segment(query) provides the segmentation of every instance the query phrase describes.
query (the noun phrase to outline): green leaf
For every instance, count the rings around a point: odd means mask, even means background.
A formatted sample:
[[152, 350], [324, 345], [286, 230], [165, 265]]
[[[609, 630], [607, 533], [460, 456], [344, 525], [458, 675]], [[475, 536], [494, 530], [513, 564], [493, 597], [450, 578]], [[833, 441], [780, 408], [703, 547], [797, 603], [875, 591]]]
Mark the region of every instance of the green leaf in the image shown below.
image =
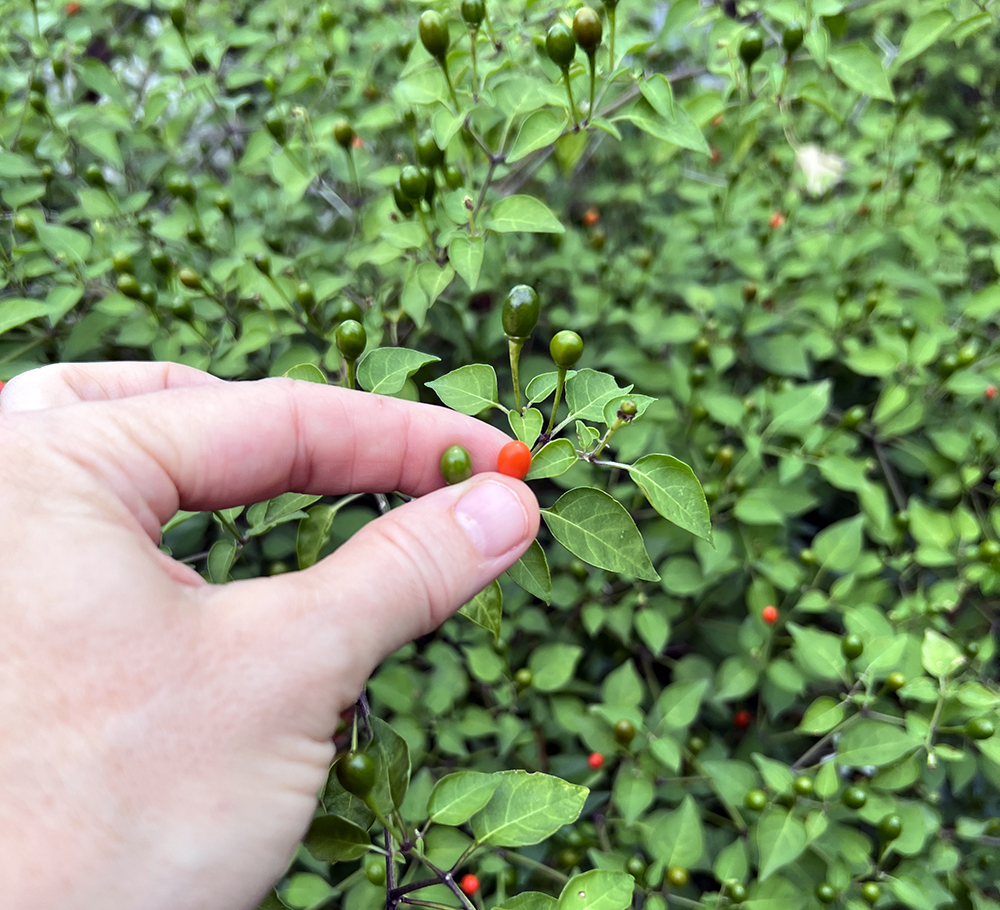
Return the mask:
[[533, 674], [532, 687], [539, 691], [550, 692], [559, 690], [572, 680], [578, 664], [584, 653], [583, 647], [557, 642], [551, 642], [534, 649], [529, 657], [528, 666]]
[[662, 816], [651, 827], [646, 836], [646, 845], [651, 855], [666, 866], [681, 866], [687, 868], [699, 862], [704, 849], [703, 829], [697, 805], [691, 796], [687, 795], [676, 810]]
[[961, 649], [953, 642], [936, 631], [929, 629], [925, 631], [921, 649], [921, 659], [923, 667], [931, 676], [943, 679], [951, 675], [964, 666], [966, 662], [966, 658]]
[[652, 454], [644, 457], [628, 468], [630, 475], [659, 514], [676, 525], [706, 540], [712, 540], [711, 518], [704, 492], [692, 469], [685, 463], [671, 456], [662, 454]]
[[544, 419], [542, 414], [538, 409], [528, 407], [524, 409], [523, 415], [512, 409], [508, 412], [508, 422], [517, 439], [523, 442], [530, 447], [534, 445], [541, 432]]
[[12, 152], [0, 150], [0, 178], [9, 179], [36, 177], [40, 174], [40, 168], [33, 161], [26, 157]]
[[520, 770], [510, 770], [496, 773], [502, 779], [488, 804], [471, 818], [471, 827], [477, 843], [500, 847], [518, 847], [536, 844], [549, 837], [565, 825], [573, 823], [579, 816], [589, 791], [585, 788], [542, 773], [530, 773]]
[[767, 435], [795, 433], [814, 425], [829, 409], [832, 381], [825, 380], [820, 383], [799, 385], [787, 391], [775, 395], [771, 403], [771, 410], [774, 416], [767, 430]]
[[516, 583], [529, 593], [547, 603], [551, 603], [551, 582], [550, 573], [544, 550], [537, 540], [533, 540], [527, 551], [508, 569], [506, 574]]
[[619, 388], [614, 377], [609, 374], [588, 369], [584, 369], [576, 372], [573, 376], [567, 379], [565, 385], [566, 402], [569, 409], [569, 415], [565, 420], [603, 421], [605, 404], [628, 393], [632, 388], [631, 384], [625, 388]]
[[298, 524], [296, 543], [296, 551], [298, 566], [301, 571], [316, 564], [323, 549], [329, 541], [334, 518], [339, 510], [339, 505], [319, 504], [307, 510], [307, 517]]
[[48, 311], [46, 307], [37, 301], [25, 298], [7, 298], [0, 306], [0, 335], [27, 322], [46, 315]]
[[428, 814], [431, 820], [439, 824], [456, 826], [464, 823], [487, 804], [501, 781], [498, 775], [472, 771], [459, 771], [448, 775], [439, 780], [431, 792], [428, 802]]
[[549, 108], [544, 108], [533, 113], [524, 120], [512, 147], [506, 157], [506, 162], [509, 166], [534, 151], [552, 144], [557, 140], [566, 128], [566, 113]]
[[398, 810], [405, 798], [409, 783], [411, 768], [408, 743], [389, 724], [380, 718], [373, 715], [368, 718], [374, 735], [374, 743], [378, 750], [380, 759], [378, 764], [379, 778], [376, 783], [376, 790], [387, 788], [392, 807]]
[[860, 720], [844, 731], [837, 745], [837, 763], [843, 766], [856, 767], [872, 765], [879, 766], [893, 763], [921, 745], [921, 740], [907, 730], [889, 723], [865, 718]]
[[423, 325], [427, 311], [453, 280], [456, 270], [449, 265], [442, 267], [433, 262], [423, 262], [418, 265], [409, 279], [404, 284], [400, 304], [405, 313], [411, 317], [418, 327]]
[[327, 384], [327, 379], [325, 375], [316, 365], [309, 363], [301, 363], [292, 367], [284, 373], [284, 377], [296, 380], [312, 382], [318, 384]]
[[564, 233], [565, 229], [551, 210], [535, 197], [526, 195], [513, 195], [500, 200], [491, 207], [484, 220], [484, 226], [499, 233], [520, 232], [551, 233]]
[[498, 400], [498, 387], [496, 373], [492, 367], [484, 364], [474, 364], [461, 367], [425, 385], [434, 391], [445, 405], [466, 415], [474, 416], [491, 407], [500, 407]]
[[518, 894], [508, 899], [499, 910], [556, 910], [557, 904], [556, 898], [542, 892], [526, 891]]
[[608, 494], [592, 488], [577, 488], [566, 493], [550, 508], [542, 510], [542, 516], [552, 536], [570, 552], [594, 566], [645, 580], [655, 581], [659, 579], [646, 551], [642, 537], [627, 510]]
[[595, 869], [572, 877], [564, 886], [558, 900], [558, 910], [623, 910], [631, 906], [635, 879], [627, 873]]
[[456, 236], [448, 246], [449, 260], [455, 270], [465, 282], [471, 292], [477, 287], [484, 256], [484, 242], [482, 236], [470, 237], [463, 233]]
[[339, 862], [355, 860], [366, 854], [371, 843], [370, 837], [366, 831], [348, 820], [335, 815], [327, 815], [314, 818], [302, 843], [313, 857], [324, 862]]
[[803, 852], [807, 845], [807, 838], [804, 824], [800, 819], [781, 807], [772, 806], [763, 813], [757, 823], [755, 835], [760, 860], [759, 867], [759, 879], [762, 883], [779, 869], [795, 861]]
[[954, 23], [954, 16], [949, 10], [939, 9], [929, 11], [912, 22], [904, 35], [897, 55], [893, 63], [894, 68], [899, 68], [905, 63], [921, 54], [949, 30]]
[[357, 381], [359, 386], [369, 392], [386, 395], [393, 395], [402, 390], [407, 379], [428, 363], [439, 362], [440, 358], [404, 348], [390, 347], [371, 349], [357, 364]]
[[306, 517], [304, 513], [298, 514], [320, 499], [320, 495], [292, 493], [285, 493], [271, 500], [252, 505], [247, 512], [247, 519], [250, 525], [248, 536], [258, 536], [271, 530], [279, 524], [293, 519], [297, 517]]
[[657, 708], [661, 716], [657, 731], [686, 729], [697, 718], [701, 703], [709, 685], [709, 679], [676, 682], [664, 689], [657, 701]]
[[48, 223], [38, 223], [37, 228], [38, 240], [53, 257], [72, 260], [80, 264], [85, 262], [91, 250], [91, 240], [88, 235], [76, 229], [60, 225]]
[[499, 640], [502, 614], [502, 591], [498, 582], [494, 580], [491, 584], [478, 593], [474, 598], [460, 608], [458, 612], [493, 634], [495, 640]]
[[[557, 385], [558, 373], [554, 371], [536, 375], [528, 384], [525, 390], [525, 395], [529, 404], [534, 404], [544, 400], [553, 393]], [[566, 375], [567, 380], [575, 375], [575, 371], [569, 370]]]
[[210, 548], [207, 559], [207, 570], [210, 582], [214, 584], [224, 584], [230, 580], [229, 573], [238, 553], [235, 542], [227, 539], [215, 541]]
[[864, 515], [857, 515], [851, 518], [829, 525], [816, 535], [812, 543], [812, 548], [819, 564], [825, 569], [834, 572], [848, 572], [860, 557], [863, 544], [863, 535]]
[[806, 711], [797, 729], [801, 732], [814, 735], [824, 734], [839, 724], [844, 718], [845, 710], [842, 704], [837, 700], [828, 696], [821, 696], [814, 701]]
[[531, 467], [524, 480], [533, 480], [560, 476], [574, 466], [579, 459], [575, 449], [570, 441], [564, 438], [560, 438], [549, 442], [533, 455]]
[[674, 104], [672, 112], [665, 114], [657, 110], [644, 98], [629, 111], [614, 118], [615, 122], [624, 120], [630, 122], [643, 131], [665, 142], [709, 156], [712, 152], [701, 130], [687, 111], [680, 104]]
[[891, 101], [895, 99], [886, 71], [874, 53], [861, 43], [854, 43], [831, 50], [828, 55], [828, 61], [835, 75], [850, 88], [874, 98]]

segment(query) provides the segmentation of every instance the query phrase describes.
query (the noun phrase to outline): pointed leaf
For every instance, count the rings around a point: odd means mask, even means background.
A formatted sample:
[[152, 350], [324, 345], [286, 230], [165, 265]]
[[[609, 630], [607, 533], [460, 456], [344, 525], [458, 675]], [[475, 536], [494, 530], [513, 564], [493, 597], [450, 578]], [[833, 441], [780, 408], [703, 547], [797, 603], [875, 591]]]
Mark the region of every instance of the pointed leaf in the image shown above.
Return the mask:
[[490, 365], [474, 364], [461, 367], [437, 379], [427, 383], [427, 387], [432, 388], [445, 405], [466, 415], [474, 416], [491, 407], [500, 407], [498, 400], [498, 389], [496, 373]]
[[524, 409], [523, 415], [512, 409], [508, 412], [508, 421], [516, 437], [530, 447], [534, 445], [541, 432], [543, 423], [543, 415], [538, 409], [528, 407]]
[[498, 232], [515, 232], [564, 233], [565, 229], [551, 210], [535, 197], [526, 195], [513, 195], [500, 200], [492, 206], [484, 221], [485, 227]]
[[439, 824], [455, 826], [462, 824], [487, 804], [500, 783], [500, 779], [497, 775], [473, 771], [459, 771], [442, 777], [434, 787], [428, 800], [428, 814], [431, 820]]
[[781, 807], [771, 807], [764, 812], [758, 821], [756, 831], [756, 839], [760, 859], [759, 880], [763, 882], [780, 868], [793, 862], [800, 856], [807, 846], [806, 828], [801, 820]]
[[861, 43], [854, 43], [829, 51], [828, 60], [835, 75], [849, 87], [862, 94], [888, 101], [895, 101], [886, 71], [874, 53]]
[[522, 557], [508, 569], [506, 574], [516, 583], [525, 590], [546, 603], [551, 603], [551, 577], [544, 550], [535, 539]]
[[538, 843], [555, 833], [562, 826], [574, 822], [579, 816], [589, 791], [584, 787], [571, 784], [550, 775], [514, 770], [497, 773], [501, 781], [486, 807], [471, 818], [472, 831], [478, 843], [499, 846], [519, 847]]
[[529, 472], [524, 480], [532, 480], [559, 476], [574, 466], [578, 460], [577, 454], [571, 442], [563, 437], [549, 442], [534, 454]]
[[676, 458], [662, 454], [652, 454], [644, 457], [628, 468], [630, 475], [659, 514], [680, 527], [706, 540], [712, 540], [711, 519], [705, 495], [700, 483], [689, 466]]
[[493, 634], [495, 640], [499, 640], [502, 614], [502, 591], [498, 582], [494, 581], [466, 604], [460, 608], [458, 612]]
[[646, 551], [642, 537], [629, 513], [614, 499], [604, 492], [591, 488], [577, 488], [564, 494], [551, 508], [542, 510], [542, 516], [553, 537], [569, 551], [583, 560], [597, 567], [646, 580], [655, 581], [659, 579]]
[[693, 798], [688, 794], [676, 810], [660, 817], [647, 832], [646, 843], [651, 855], [657, 860], [667, 866], [681, 866], [687, 868], [696, 864], [700, 859], [704, 849], [703, 830], [699, 812]]
[[482, 236], [470, 237], [465, 234], [458, 234], [448, 246], [449, 260], [451, 264], [467, 285], [471, 292], [476, 289], [484, 257], [484, 242]]
[[393, 395], [403, 388], [406, 380], [426, 364], [439, 361], [438, 357], [403, 348], [388, 347], [370, 350], [357, 364], [357, 381], [359, 386], [369, 392], [387, 395]]
[[595, 869], [572, 877], [565, 885], [558, 899], [558, 910], [623, 910], [631, 906], [635, 879], [627, 873]]
[[324, 862], [338, 862], [354, 860], [366, 854], [371, 841], [367, 832], [352, 822], [335, 815], [326, 815], [314, 819], [303, 841], [304, 845], [313, 857]]

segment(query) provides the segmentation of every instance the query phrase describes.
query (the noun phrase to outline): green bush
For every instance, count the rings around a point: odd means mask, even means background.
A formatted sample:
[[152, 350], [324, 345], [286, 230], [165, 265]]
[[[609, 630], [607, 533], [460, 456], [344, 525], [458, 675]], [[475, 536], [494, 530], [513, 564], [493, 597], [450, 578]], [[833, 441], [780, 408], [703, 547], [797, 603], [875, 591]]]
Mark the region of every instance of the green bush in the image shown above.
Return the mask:
[[[989, 4], [920, 2], [604, 3], [597, 16], [545, 2], [414, 4], [375, 0], [321, 7], [285, 2], [190, 4], [167, 9], [98, 0], [82, 5], [0, 1], [0, 190], [1, 212], [0, 379], [48, 362], [133, 359], [176, 360], [234, 380], [286, 375], [445, 404], [499, 423], [536, 449], [531, 482], [546, 512], [538, 547], [433, 637], [408, 646], [381, 665], [337, 743], [348, 749], [354, 726], [377, 769], [371, 794], [359, 802], [332, 773], [305, 844], [265, 907], [396, 907], [404, 896], [464, 907], [563, 908], [741, 904], [760, 910], [818, 905], [997, 908], [1000, 761], [992, 597], [1000, 590], [1000, 511], [996, 487], [1000, 208], [993, 110], [1000, 92], [995, 15]], [[218, 581], [308, 567], [398, 500], [366, 496], [336, 500], [291, 493], [265, 504], [173, 519], [163, 546]], [[520, 284], [538, 293], [537, 325], [503, 317], [504, 299]], [[580, 362], [552, 365], [548, 342], [566, 330], [584, 339]], [[426, 878], [426, 890], [395, 890]]]

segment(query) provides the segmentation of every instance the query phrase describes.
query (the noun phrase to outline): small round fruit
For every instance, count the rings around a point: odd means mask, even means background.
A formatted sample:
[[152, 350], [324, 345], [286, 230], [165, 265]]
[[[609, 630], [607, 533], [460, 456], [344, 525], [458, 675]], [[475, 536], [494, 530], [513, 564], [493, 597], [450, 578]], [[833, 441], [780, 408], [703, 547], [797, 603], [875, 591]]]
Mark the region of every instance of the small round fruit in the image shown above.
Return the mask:
[[335, 332], [335, 340], [337, 348], [347, 361], [356, 361], [364, 351], [367, 341], [366, 331], [359, 321], [349, 318], [338, 325]]
[[215, 206], [223, 216], [227, 218], [231, 217], [233, 209], [231, 197], [226, 192], [218, 192], [213, 201]]
[[842, 803], [847, 807], [854, 810], [858, 810], [864, 807], [867, 802], [867, 794], [861, 787], [855, 786], [850, 786], [843, 793], [841, 799]]
[[881, 888], [877, 883], [869, 881], [864, 883], [861, 887], [861, 896], [864, 901], [870, 905], [874, 905], [879, 899], [881, 895]]
[[973, 718], [966, 723], [965, 730], [966, 736], [975, 740], [984, 740], [989, 739], [995, 734], [995, 727], [993, 722], [987, 718]]
[[621, 420], [630, 421], [638, 414], [638, 406], [633, 399], [626, 399], [621, 402], [617, 416]]
[[461, 7], [461, 14], [464, 21], [469, 28], [474, 31], [479, 28], [485, 17], [485, 5], [484, 0], [462, 0]]
[[524, 689], [530, 687], [533, 681], [533, 674], [531, 670], [527, 668], [520, 668], [515, 674], [514, 681], [519, 689]]
[[989, 563], [1000, 559], [1000, 542], [992, 539], [986, 539], [980, 543], [977, 550], [980, 561]]
[[365, 864], [365, 874], [370, 883], [376, 886], [381, 886], [385, 884], [386, 880], [386, 869], [385, 862], [374, 859]]
[[761, 789], [753, 789], [748, 791], [745, 797], [745, 805], [748, 810], [759, 812], [763, 811], [766, 807], [768, 802], [766, 794]]
[[763, 51], [763, 39], [761, 33], [755, 29], [751, 29], [741, 40], [738, 49], [739, 55], [745, 67], [750, 68], [753, 64], [761, 55]]
[[860, 636], [853, 633], [844, 636], [841, 641], [841, 650], [844, 657], [849, 661], [860, 657], [864, 650], [864, 643]]
[[705, 742], [700, 736], [693, 736], [688, 740], [687, 747], [693, 756], [699, 755], [705, 749]]
[[529, 336], [537, 323], [539, 315], [540, 306], [537, 294], [530, 286], [521, 284], [512, 288], [506, 297], [502, 307], [502, 326], [507, 338], [525, 338]]
[[575, 56], [577, 45], [572, 29], [563, 20], [556, 20], [547, 31], [545, 45], [548, 56], [557, 66], [564, 70], [568, 69]]
[[463, 876], [459, 884], [460, 888], [464, 894], [471, 897], [479, 891], [480, 887], [480, 882], [477, 876], [471, 873]]
[[170, 9], [169, 16], [171, 23], [179, 32], [183, 32], [185, 30], [186, 22], [186, 14], [185, 9], [181, 6], [176, 6]]
[[765, 624], [772, 625], [776, 623], [779, 617], [779, 612], [775, 606], [771, 605], [766, 605], [761, 612], [761, 618]]
[[114, 271], [120, 274], [127, 273], [131, 274], [134, 273], [134, 266], [130, 255], [126, 252], [118, 252], [113, 255], [112, 264]]
[[573, 33], [578, 45], [588, 56], [592, 56], [600, 45], [602, 36], [602, 24], [599, 16], [591, 7], [583, 6], [575, 12], [573, 23]]
[[119, 275], [117, 282], [117, 289], [124, 295], [130, 298], [138, 300], [141, 299], [141, 291], [139, 281], [131, 273], [124, 273]]
[[426, 177], [419, 167], [408, 165], [402, 169], [399, 179], [399, 188], [405, 198], [412, 203], [418, 203], [424, 198], [427, 188], [427, 182]]
[[364, 315], [362, 308], [355, 302], [347, 297], [341, 299], [333, 313], [333, 318], [335, 323], [350, 320], [354, 320], [360, 323], [363, 321]]
[[897, 815], [891, 814], [884, 817], [879, 823], [877, 829], [880, 839], [884, 842], [892, 841], [898, 838], [902, 832], [902, 819]]
[[631, 856], [626, 863], [626, 871], [640, 882], [646, 871], [647, 867], [646, 862], [640, 857], [636, 856]]
[[782, 47], [789, 56], [793, 55], [799, 48], [802, 45], [804, 36], [802, 26], [795, 25], [791, 25], [784, 30], [782, 37]]
[[172, 259], [166, 251], [158, 248], [153, 251], [150, 256], [150, 262], [154, 270], [162, 275], [169, 274], [173, 267]]
[[513, 440], [504, 445], [498, 454], [497, 467], [497, 472], [521, 480], [526, 476], [530, 469], [532, 459], [530, 449], [523, 441]]
[[589, 767], [593, 770], [598, 770], [602, 768], [604, 764], [604, 756], [599, 752], [592, 752], [588, 757], [587, 762]]
[[580, 861], [580, 854], [577, 850], [567, 847], [560, 851], [556, 858], [557, 865], [566, 869], [571, 869], [577, 866]]
[[14, 219], [14, 229], [27, 237], [34, 237], [37, 232], [35, 222], [27, 212], [19, 212]]
[[86, 167], [85, 174], [85, 179], [88, 184], [96, 188], [106, 188], [106, 182], [102, 168], [94, 162]]
[[200, 275], [192, 269], [188, 268], [182, 268], [178, 273], [178, 278], [182, 285], [191, 289], [200, 289], [202, 285], [202, 280]]
[[279, 145], [284, 145], [287, 138], [287, 124], [284, 116], [279, 110], [270, 110], [265, 117], [265, 127]]
[[464, 181], [461, 171], [456, 167], [452, 165], [447, 167], [444, 172], [445, 182], [450, 189], [454, 190], [462, 186]]
[[612, 732], [615, 739], [620, 745], [626, 746], [631, 743], [637, 733], [633, 722], [623, 717], [614, 723]]
[[555, 335], [550, 343], [550, 354], [555, 365], [562, 370], [567, 370], [571, 368], [579, 361], [583, 351], [583, 341], [579, 334], [570, 330], [562, 330]]
[[444, 161], [444, 152], [438, 147], [432, 130], [427, 130], [420, 137], [416, 146], [417, 158], [420, 164], [425, 167], [432, 168], [439, 166]]
[[802, 564], [808, 566], [812, 566], [816, 564], [817, 560], [815, 553], [811, 548], [804, 548], [799, 554], [799, 559]]
[[265, 254], [258, 254], [254, 256], [253, 262], [258, 271], [268, 277], [271, 273], [271, 260], [269, 256]]
[[422, 43], [430, 55], [439, 60], [444, 59], [449, 43], [449, 38], [447, 25], [442, 17], [436, 12], [432, 10], [425, 10], [421, 15], [419, 22], [419, 35]]
[[156, 305], [158, 298], [158, 293], [155, 287], [151, 284], [147, 282], [141, 282], [139, 290], [140, 298], [145, 305], [152, 307]]
[[918, 327], [915, 321], [910, 317], [905, 317], [900, 320], [900, 332], [903, 337], [909, 340], [913, 338], [917, 331]]
[[319, 14], [321, 27], [324, 31], [328, 31], [335, 27], [338, 23], [339, 19], [338, 15], [328, 6], [324, 6], [320, 10]]
[[308, 282], [302, 281], [298, 286], [296, 290], [296, 299], [300, 306], [308, 310], [315, 306], [316, 302], [315, 293], [311, 284]]
[[715, 458], [716, 461], [722, 468], [727, 469], [732, 466], [735, 458], [735, 451], [732, 445], [723, 445], [719, 450]]
[[167, 185], [168, 192], [173, 196], [184, 200], [189, 203], [193, 203], [196, 197], [195, 189], [189, 178], [184, 175], [178, 174], [169, 178]]
[[807, 797], [812, 796], [814, 789], [814, 785], [813, 781], [810, 777], [802, 775], [795, 778], [793, 782], [793, 789], [798, 796]]
[[421, 166], [420, 170], [425, 179], [426, 185], [425, 192], [423, 198], [429, 205], [432, 205], [437, 188], [437, 186], [433, 171], [427, 167]]
[[901, 689], [907, 684], [907, 679], [903, 673], [896, 671], [891, 673], [886, 677], [885, 682], [886, 688], [893, 692], [899, 691]]
[[816, 886], [815, 893], [817, 900], [824, 904], [829, 904], [834, 902], [837, 898], [837, 891], [832, 885], [826, 882], [822, 882]]
[[351, 124], [346, 119], [341, 119], [336, 121], [333, 127], [333, 136], [338, 145], [347, 150], [349, 150], [356, 134]]
[[440, 466], [442, 476], [447, 484], [451, 485], [463, 482], [472, 476], [472, 470], [471, 459], [468, 452], [462, 446], [454, 445], [444, 451], [441, 457]]
[[866, 409], [860, 405], [856, 405], [846, 411], [842, 419], [842, 425], [850, 429], [855, 428], [860, 425], [867, 415]]
[[666, 876], [669, 883], [676, 888], [681, 888], [688, 884], [689, 880], [689, 874], [686, 868], [679, 866], [670, 866], [667, 871]]
[[404, 217], [408, 217], [412, 215], [414, 211], [414, 206], [406, 197], [398, 186], [393, 188], [393, 195], [395, 203], [399, 211]]
[[346, 753], [336, 764], [336, 776], [342, 787], [348, 792], [361, 798], [366, 797], [371, 791], [375, 783], [376, 767], [374, 760], [363, 752], [353, 750]]
[[745, 709], [741, 709], [736, 711], [733, 717], [733, 723], [736, 728], [740, 730], [745, 730], [749, 728], [753, 720], [753, 716], [749, 710]]
[[747, 891], [744, 885], [738, 882], [734, 882], [728, 885], [728, 895], [733, 904], [742, 904], [747, 898]]

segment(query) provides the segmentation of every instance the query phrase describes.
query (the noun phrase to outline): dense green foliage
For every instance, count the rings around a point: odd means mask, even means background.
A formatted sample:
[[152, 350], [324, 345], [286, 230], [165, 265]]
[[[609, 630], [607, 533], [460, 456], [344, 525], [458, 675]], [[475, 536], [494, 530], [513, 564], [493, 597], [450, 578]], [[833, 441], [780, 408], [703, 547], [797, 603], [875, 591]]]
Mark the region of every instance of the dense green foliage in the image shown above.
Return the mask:
[[[375, 674], [353, 720], [376, 780], [362, 800], [332, 774], [305, 845], [265, 906], [365, 908], [419, 899], [475, 906], [445, 870], [476, 875], [475, 905], [561, 910], [741, 904], [755, 910], [819, 907], [1000, 908], [1000, 753], [992, 614], [1000, 580], [996, 386], [1000, 383], [1000, 177], [992, 112], [1000, 94], [996, 12], [971, 0], [936, 1], [605, 4], [589, 15], [548, 2], [417, 4], [372, 0], [317, 8], [292, 1], [152, 7], [100, 0], [82, 5], [0, 0], [0, 257], [0, 380], [42, 363], [110, 359], [177, 360], [234, 380], [286, 375], [441, 403], [495, 421], [536, 449], [530, 481], [546, 511], [538, 547], [468, 607], [433, 637], [402, 649]], [[361, 495], [335, 501], [293, 494], [245, 509], [176, 517], [163, 544], [217, 581], [309, 567], [396, 499]], [[520, 284], [537, 291], [539, 313], [502, 315], [508, 292]], [[373, 869], [371, 853], [392, 845], [396, 860]], [[396, 890], [429, 875], [427, 890]], [[351, 720], [338, 744], [351, 748]]]

